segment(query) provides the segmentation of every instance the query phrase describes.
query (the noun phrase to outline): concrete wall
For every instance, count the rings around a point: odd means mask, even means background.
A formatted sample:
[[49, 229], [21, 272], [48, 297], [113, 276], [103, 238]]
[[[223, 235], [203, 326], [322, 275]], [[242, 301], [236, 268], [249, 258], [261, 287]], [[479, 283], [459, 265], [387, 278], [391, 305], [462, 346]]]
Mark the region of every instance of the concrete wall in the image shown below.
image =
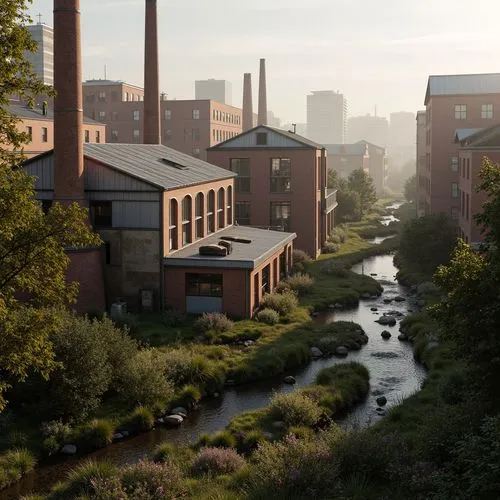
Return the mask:
[[[250, 158], [251, 184], [249, 193], [235, 193], [235, 202], [250, 202], [250, 226], [267, 227], [271, 226], [271, 202], [276, 201], [291, 202], [291, 224], [290, 231], [297, 233], [295, 247], [305, 251], [315, 258], [319, 254], [322, 244], [319, 230], [320, 226], [318, 208], [321, 203], [321, 192], [318, 180], [319, 170], [318, 166], [321, 156], [321, 150], [292, 148], [282, 149], [259, 148], [253, 149], [235, 149], [228, 150], [212, 150], [208, 152], [208, 161], [223, 168], [230, 169], [230, 158]], [[291, 191], [286, 193], [270, 193], [270, 167], [272, 158], [290, 158], [292, 175], [291, 184]]]

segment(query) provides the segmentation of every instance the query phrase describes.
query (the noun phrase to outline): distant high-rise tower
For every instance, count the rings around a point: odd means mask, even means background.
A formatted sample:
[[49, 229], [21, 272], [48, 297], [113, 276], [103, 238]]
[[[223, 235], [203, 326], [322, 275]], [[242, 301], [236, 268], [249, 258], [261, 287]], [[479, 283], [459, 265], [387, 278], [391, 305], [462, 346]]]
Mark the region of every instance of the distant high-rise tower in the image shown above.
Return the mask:
[[199, 80], [195, 81], [195, 99], [198, 100], [206, 100], [204, 99], [214, 100], [227, 105], [232, 105], [232, 86], [230, 82], [223, 80], [207, 79], [209, 80]]
[[243, 112], [242, 121], [242, 128], [243, 132], [253, 128], [253, 111], [252, 90], [251, 73], [244, 73], [243, 96], [243, 105], [242, 114]]
[[268, 120], [267, 103], [266, 75], [265, 59], [260, 59], [259, 89], [258, 114], [258, 125], [267, 125]]
[[27, 52], [26, 55], [27, 59], [32, 65], [35, 72], [44, 84], [52, 86], [54, 85], [54, 32], [52, 27], [41, 23], [37, 23], [39, 24], [27, 26], [27, 29], [38, 46], [36, 52]]
[[346, 142], [347, 138], [347, 101], [343, 94], [329, 90], [323, 91], [313, 91], [307, 97], [307, 130], [309, 138], [321, 144], [342, 144]]

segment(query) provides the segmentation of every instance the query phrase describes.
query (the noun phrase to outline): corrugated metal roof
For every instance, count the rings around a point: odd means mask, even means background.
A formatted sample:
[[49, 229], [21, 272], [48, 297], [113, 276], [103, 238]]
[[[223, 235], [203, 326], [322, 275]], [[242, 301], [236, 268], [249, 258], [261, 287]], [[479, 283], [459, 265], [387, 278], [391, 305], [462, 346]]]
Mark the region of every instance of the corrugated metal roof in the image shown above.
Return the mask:
[[484, 129], [480, 128], [459, 128], [461, 129], [456, 129], [455, 134], [455, 142], [460, 142], [466, 138]]
[[[6, 106], [7, 112], [11, 115], [16, 116], [20, 118], [53, 121], [54, 117], [53, 109], [48, 108], [46, 116], [42, 114], [42, 109], [38, 108], [34, 109], [24, 106], [15, 104], [10, 104]], [[90, 124], [100, 125], [105, 126], [105, 124], [96, 121], [84, 116], [83, 119], [83, 123]]]
[[295, 142], [300, 145], [316, 149], [322, 149], [326, 147], [309, 139], [297, 134], [277, 128], [266, 125], [259, 125], [242, 133], [234, 137], [229, 139], [209, 148], [211, 150], [222, 149], [226, 147], [231, 147], [231, 142], [240, 137], [254, 132], [260, 129], [266, 129], [274, 132]]
[[476, 132], [464, 138], [461, 142], [462, 149], [480, 149], [487, 150], [491, 149], [498, 150], [500, 147], [500, 125], [497, 124], [484, 129], [480, 129]]
[[[165, 266], [198, 267], [238, 268], [253, 269], [257, 267], [277, 251], [296, 237], [296, 233], [291, 233], [254, 228], [249, 226], [231, 226], [175, 252], [164, 258]], [[250, 241], [250, 243], [244, 243], [232, 242], [232, 253], [224, 257], [200, 255], [199, 251], [200, 247], [212, 244], [217, 244], [223, 237], [242, 238]]]
[[493, 73], [489, 74], [476, 74], [454, 75], [433, 75], [429, 76], [425, 100], [426, 105], [430, 97], [440, 95], [464, 95], [485, 94], [500, 93], [500, 73]]
[[86, 144], [84, 146], [84, 153], [86, 157], [93, 159], [126, 174], [167, 190], [235, 177], [235, 173], [190, 156], [163, 145], [125, 144]]
[[329, 144], [325, 145], [328, 152], [328, 155], [332, 156], [337, 155], [352, 156], [364, 156], [366, 152], [366, 144], [362, 142], [351, 144]]

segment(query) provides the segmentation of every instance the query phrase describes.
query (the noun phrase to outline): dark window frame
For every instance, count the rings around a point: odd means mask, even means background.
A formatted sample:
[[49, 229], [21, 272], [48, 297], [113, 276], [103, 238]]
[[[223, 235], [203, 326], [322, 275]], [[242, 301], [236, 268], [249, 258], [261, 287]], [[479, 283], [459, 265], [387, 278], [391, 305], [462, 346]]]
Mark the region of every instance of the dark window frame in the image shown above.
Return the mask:
[[270, 163], [270, 172], [269, 176], [270, 182], [270, 193], [287, 193], [291, 192], [291, 182], [292, 178], [291, 169], [291, 158], [271, 158]]
[[92, 200], [90, 204], [91, 219], [93, 227], [102, 228], [113, 228], [113, 218], [112, 201], [96, 200]]
[[186, 273], [185, 277], [186, 291], [186, 296], [197, 297], [210, 297], [223, 298], [223, 274], [206, 273]]
[[235, 185], [234, 185], [236, 193], [251, 193], [251, 177], [250, 162], [250, 158], [230, 158], [230, 170], [233, 172], [238, 174], [235, 180]]

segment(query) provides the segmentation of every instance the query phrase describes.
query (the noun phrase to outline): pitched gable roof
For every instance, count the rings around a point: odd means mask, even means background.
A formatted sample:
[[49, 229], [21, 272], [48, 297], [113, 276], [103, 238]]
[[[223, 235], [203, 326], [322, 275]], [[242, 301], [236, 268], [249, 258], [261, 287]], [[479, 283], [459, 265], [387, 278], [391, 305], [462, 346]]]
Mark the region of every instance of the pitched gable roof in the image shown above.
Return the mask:
[[367, 146], [364, 142], [360, 142], [352, 144], [329, 144], [325, 145], [328, 152], [328, 155], [333, 156], [339, 155], [348, 156], [363, 156], [366, 154]]
[[500, 148], [500, 123], [491, 127], [485, 129], [481, 129], [475, 133], [470, 135], [466, 137], [460, 142], [462, 149], [487, 149], [491, 148], [498, 149]]

